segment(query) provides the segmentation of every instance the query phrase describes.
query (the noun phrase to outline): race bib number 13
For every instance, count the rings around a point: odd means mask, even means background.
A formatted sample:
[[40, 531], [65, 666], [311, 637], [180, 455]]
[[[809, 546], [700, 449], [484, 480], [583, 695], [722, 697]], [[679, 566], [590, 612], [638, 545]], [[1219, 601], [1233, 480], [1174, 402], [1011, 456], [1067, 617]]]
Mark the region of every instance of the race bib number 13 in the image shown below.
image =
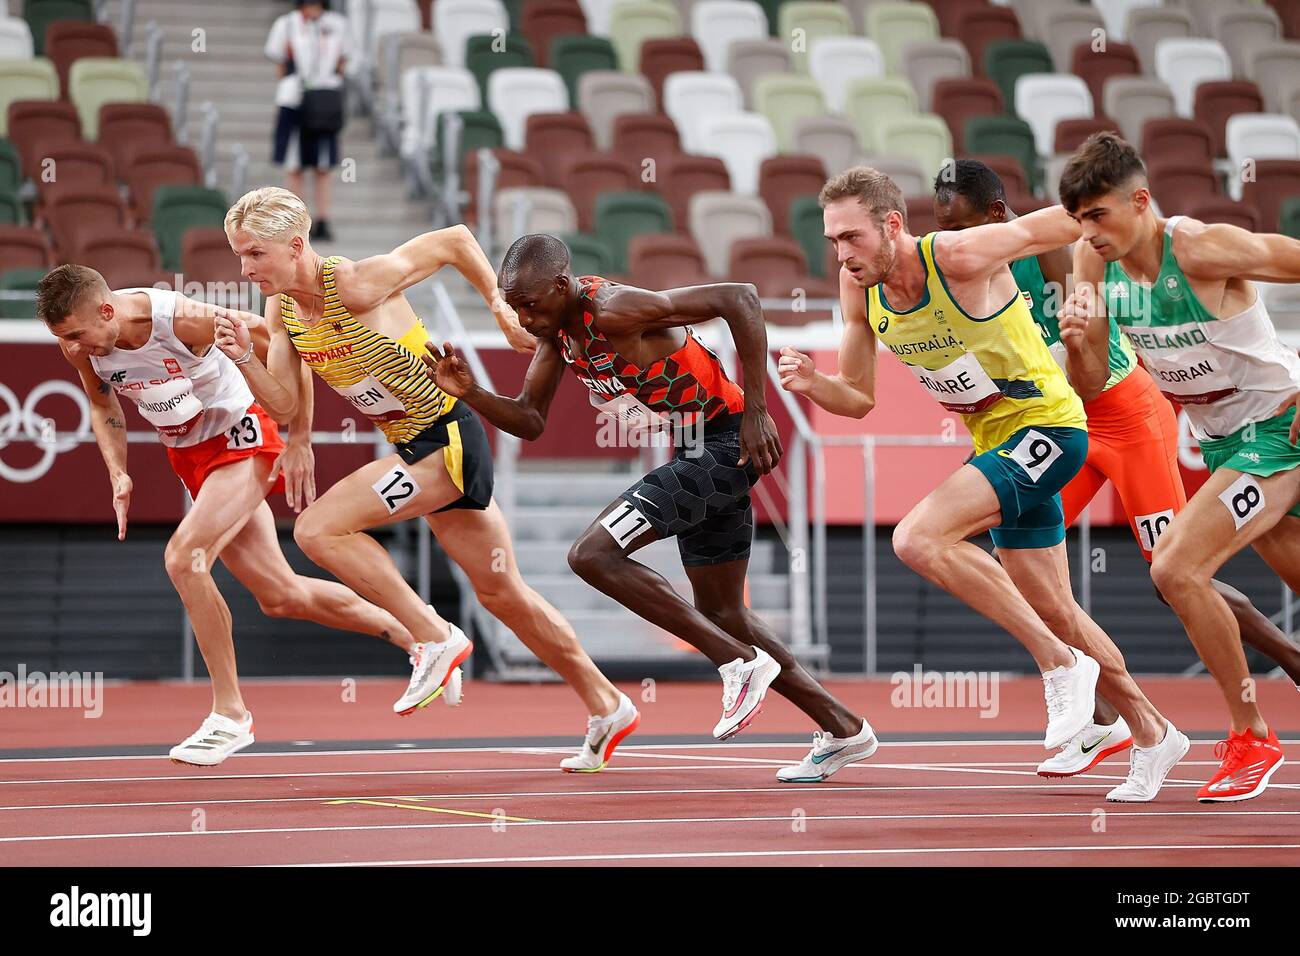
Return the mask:
[[239, 423], [227, 431], [227, 450], [240, 450], [262, 446], [263, 438], [259, 416], [249, 414], [244, 416]]

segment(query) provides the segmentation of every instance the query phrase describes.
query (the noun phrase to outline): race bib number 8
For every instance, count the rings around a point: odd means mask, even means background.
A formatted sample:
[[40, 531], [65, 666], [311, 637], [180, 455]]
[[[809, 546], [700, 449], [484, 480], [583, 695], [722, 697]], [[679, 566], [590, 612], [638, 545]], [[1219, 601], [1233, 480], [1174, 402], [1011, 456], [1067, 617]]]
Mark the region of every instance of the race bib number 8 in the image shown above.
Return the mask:
[[1062, 449], [1052, 440], [1040, 432], [1030, 429], [1008, 456], [1016, 461], [1036, 483], [1042, 476], [1063, 453]]
[[248, 414], [244, 416], [239, 423], [227, 431], [227, 450], [240, 450], [250, 448], [260, 447], [263, 442], [263, 437], [260, 419], [255, 415]]
[[1141, 547], [1146, 552], [1152, 552], [1158, 539], [1168, 527], [1174, 516], [1173, 509], [1167, 509], [1161, 512], [1137, 516], [1134, 519]]
[[1219, 495], [1219, 498], [1232, 515], [1236, 531], [1240, 529], [1263, 509], [1265, 502], [1263, 490], [1255, 476], [1244, 474]]
[[420, 493], [420, 487], [404, 466], [399, 465], [394, 467], [373, 484], [372, 488], [384, 505], [390, 515], [394, 514]]
[[641, 512], [627, 501], [621, 501], [614, 509], [599, 522], [605, 528], [619, 546], [625, 549], [640, 532], [649, 526], [649, 521]]

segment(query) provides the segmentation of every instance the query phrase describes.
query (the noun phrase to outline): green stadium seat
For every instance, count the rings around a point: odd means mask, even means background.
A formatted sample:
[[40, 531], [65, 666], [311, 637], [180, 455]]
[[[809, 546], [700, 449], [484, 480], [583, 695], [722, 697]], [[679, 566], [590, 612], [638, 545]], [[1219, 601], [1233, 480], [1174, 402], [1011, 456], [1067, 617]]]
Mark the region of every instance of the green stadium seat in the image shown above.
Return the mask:
[[557, 37], [551, 43], [548, 62], [550, 67], [560, 73], [564, 80], [569, 93], [571, 108], [578, 109], [578, 83], [582, 74], [592, 71], [617, 71], [619, 67], [616, 51], [608, 38], [590, 35], [569, 35]]
[[583, 233], [571, 233], [560, 237], [570, 250], [572, 272], [575, 276], [586, 275], [608, 276], [615, 271], [612, 257], [606, 243], [596, 236]]
[[644, 233], [673, 232], [673, 221], [670, 207], [662, 197], [653, 192], [614, 192], [597, 196], [595, 210], [595, 235], [606, 245], [614, 271], [624, 273], [627, 269], [627, 248], [632, 237]]
[[491, 35], [478, 35], [467, 38], [466, 45], [465, 66], [476, 77], [484, 102], [487, 98], [487, 79], [494, 70], [507, 67], [534, 67], [536, 63], [531, 44], [522, 34], [509, 33], [504, 36], [504, 47], [497, 50], [498, 37]]
[[0, 274], [0, 291], [7, 292], [23, 291], [34, 293], [30, 299], [16, 299], [0, 298], [0, 318], [13, 319], [36, 319], [35, 295], [40, 281], [48, 271], [43, 268], [20, 268], [6, 270]]
[[1004, 39], [989, 42], [985, 48], [983, 72], [998, 84], [1007, 113], [1012, 114], [1014, 110], [1016, 80], [1023, 75], [1033, 73], [1052, 73], [1056, 70], [1046, 45], [1036, 41]]
[[50, 23], [61, 20], [95, 21], [92, 0], [26, 0], [24, 7], [24, 16], [31, 30], [35, 54], [40, 57], [44, 52], [46, 28]]
[[1026, 122], [1014, 116], [976, 116], [967, 120], [964, 139], [965, 149], [968, 154], [999, 154], [1011, 156], [1023, 167], [1031, 189], [1037, 189], [1040, 179], [1037, 167], [1037, 154], [1032, 130]]
[[221, 190], [198, 186], [182, 185], [163, 185], [154, 191], [152, 223], [155, 237], [162, 255], [164, 269], [180, 270], [182, 259], [183, 237], [186, 230], [198, 226], [223, 226], [229, 202]]

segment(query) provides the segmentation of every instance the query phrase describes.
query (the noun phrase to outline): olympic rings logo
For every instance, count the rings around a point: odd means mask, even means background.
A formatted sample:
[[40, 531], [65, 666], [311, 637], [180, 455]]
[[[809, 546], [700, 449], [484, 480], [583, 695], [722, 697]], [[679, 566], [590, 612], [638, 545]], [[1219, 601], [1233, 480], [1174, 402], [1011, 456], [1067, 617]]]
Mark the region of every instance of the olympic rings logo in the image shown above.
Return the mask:
[[[0, 460], [0, 478], [15, 483], [29, 483], [37, 480], [49, 472], [57, 455], [76, 447], [92, 435], [91, 410], [84, 392], [74, 384], [60, 380], [49, 380], [36, 386], [21, 405], [13, 390], [0, 382], [0, 401], [8, 405], [8, 411], [0, 417], [0, 451], [16, 440], [30, 442], [42, 450], [39, 462], [26, 468], [14, 468]], [[71, 399], [79, 408], [80, 420], [75, 432], [59, 435], [55, 430], [53, 420], [37, 413], [37, 405], [50, 395], [62, 395]]]

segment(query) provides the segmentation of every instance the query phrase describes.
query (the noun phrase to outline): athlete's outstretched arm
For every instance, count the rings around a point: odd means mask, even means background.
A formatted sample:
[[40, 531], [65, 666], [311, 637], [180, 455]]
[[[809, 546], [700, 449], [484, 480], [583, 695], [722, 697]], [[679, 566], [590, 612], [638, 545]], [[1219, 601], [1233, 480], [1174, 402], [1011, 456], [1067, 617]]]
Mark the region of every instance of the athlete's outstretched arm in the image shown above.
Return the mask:
[[1018, 217], [1010, 222], [985, 224], [958, 231], [941, 232], [935, 239], [935, 256], [945, 274], [952, 278], [971, 278], [991, 273], [1012, 261], [1066, 246], [1081, 237], [1081, 227], [1061, 206], [1057, 205]]
[[745, 409], [741, 427], [742, 465], [751, 458], [758, 474], [765, 474], [775, 467], [783, 453], [775, 425], [766, 411], [766, 393], [768, 348], [765, 322], [756, 288], [750, 283], [715, 283], [656, 292], [631, 286], [616, 286], [602, 305], [598, 323], [602, 333], [624, 334], [685, 326], [693, 322], [721, 317], [728, 324], [742, 366]]
[[868, 321], [864, 291], [844, 269], [840, 270], [840, 299], [845, 328], [839, 351], [839, 372], [831, 377], [816, 370], [810, 357], [789, 346], [782, 348], [779, 366], [782, 386], [789, 391], [805, 395], [819, 406], [835, 414], [847, 417], [862, 418], [871, 411], [875, 404], [876, 360], [876, 339]]
[[527, 372], [520, 395], [513, 399], [487, 391], [476, 382], [469, 364], [456, 353], [451, 343], [445, 343], [441, 350], [433, 342], [426, 345], [427, 353], [422, 357], [426, 365], [426, 374], [444, 391], [462, 400], [497, 428], [526, 440], [535, 440], [543, 433], [549, 408], [564, 372], [564, 363], [557, 344], [552, 339], [540, 339]]
[[469, 280], [480, 294], [512, 346], [519, 351], [532, 351], [536, 346], [535, 339], [522, 329], [514, 312], [505, 302], [498, 286], [495, 271], [470, 229], [462, 223], [425, 233], [405, 242], [390, 253], [371, 257], [352, 263], [340, 263], [336, 270], [339, 297], [349, 311], [360, 314], [372, 311], [392, 296], [424, 280], [445, 266], [452, 266]]
[[[203, 306], [213, 312], [214, 339], [216, 346], [234, 361], [257, 401], [273, 419], [281, 423], [288, 422], [296, 415], [303, 378], [300, 357], [290, 341], [279, 316], [278, 303], [272, 313], [269, 303], [278, 301], [278, 297], [272, 297], [268, 302], [268, 319], [237, 310], [227, 310], [219, 307]], [[263, 329], [269, 336], [266, 365], [262, 363], [256, 351], [252, 337], [254, 329]]]
[[85, 354], [71, 355], [60, 340], [59, 346], [65, 358], [78, 373], [83, 389], [90, 400], [92, 429], [108, 471], [113, 492], [113, 503], [117, 520], [119, 541], [125, 538], [132, 483], [127, 471], [127, 456], [128, 448], [125, 418], [119, 401], [111, 386], [99, 378]]
[[1220, 280], [1235, 278], [1274, 282], [1300, 282], [1300, 241], [1280, 234], [1257, 234], [1233, 225], [1221, 224], [1207, 224], [1191, 219], [1174, 231], [1174, 251], [1180, 266], [1191, 279]]
[[1075, 287], [1058, 312], [1058, 324], [1061, 340], [1067, 351], [1067, 375], [1071, 385], [1084, 402], [1090, 401], [1102, 392], [1109, 377], [1109, 323], [1100, 285], [1104, 277], [1104, 262], [1087, 243], [1076, 243], [1073, 253], [1073, 273]]

